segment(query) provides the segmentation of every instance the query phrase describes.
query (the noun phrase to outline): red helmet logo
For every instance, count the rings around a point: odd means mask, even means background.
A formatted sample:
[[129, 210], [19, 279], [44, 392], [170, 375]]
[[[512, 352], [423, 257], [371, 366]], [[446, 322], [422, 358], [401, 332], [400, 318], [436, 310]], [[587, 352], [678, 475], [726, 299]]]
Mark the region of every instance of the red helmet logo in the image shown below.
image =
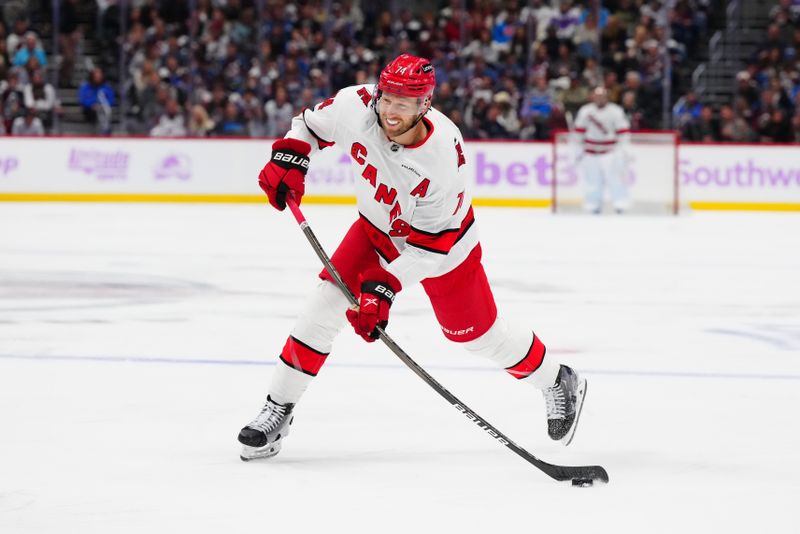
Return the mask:
[[434, 66], [426, 59], [408, 54], [404, 54], [399, 56], [383, 69], [380, 75], [377, 87], [379, 91], [384, 91], [406, 97], [431, 98], [436, 84]]

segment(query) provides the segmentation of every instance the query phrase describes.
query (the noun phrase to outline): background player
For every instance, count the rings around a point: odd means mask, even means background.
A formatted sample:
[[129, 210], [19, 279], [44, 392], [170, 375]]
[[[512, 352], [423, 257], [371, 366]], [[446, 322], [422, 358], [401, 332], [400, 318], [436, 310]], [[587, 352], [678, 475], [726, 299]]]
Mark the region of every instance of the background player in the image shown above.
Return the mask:
[[331, 258], [334, 265], [361, 303], [357, 309], [348, 309], [348, 301], [324, 270], [320, 275], [323, 280], [309, 298], [281, 352], [266, 402], [257, 417], [241, 430], [238, 439], [244, 446], [240, 457], [245, 460], [277, 455], [293, 419], [294, 407], [331, 352], [333, 340], [348, 320], [358, 334], [370, 343], [377, 339], [376, 325], [386, 327], [394, 298], [404, 288], [422, 282], [445, 337], [461, 345], [469, 352], [489, 358], [513, 376], [542, 390], [546, 401], [549, 437], [568, 445], [574, 435], [587, 384], [572, 369], [545, 355], [545, 346], [534, 333], [500, 318], [481, 261], [481, 250], [469, 191], [465, 187], [463, 138], [455, 124], [430, 106], [435, 84], [434, 68], [427, 59], [401, 54], [382, 71], [377, 85], [352, 86], [295, 117], [286, 138], [275, 141], [271, 158], [258, 178], [273, 207], [283, 211], [288, 194], [301, 201], [310, 154], [336, 143], [352, 156], [359, 173], [355, 186], [359, 216]]
[[591, 102], [581, 107], [575, 121], [576, 154], [577, 171], [585, 185], [584, 209], [595, 214], [601, 213], [604, 202], [604, 191], [607, 184], [613, 207], [618, 214], [630, 208], [627, 184], [630, 138], [630, 125], [621, 107], [609, 101], [605, 87], [597, 87], [592, 91]]

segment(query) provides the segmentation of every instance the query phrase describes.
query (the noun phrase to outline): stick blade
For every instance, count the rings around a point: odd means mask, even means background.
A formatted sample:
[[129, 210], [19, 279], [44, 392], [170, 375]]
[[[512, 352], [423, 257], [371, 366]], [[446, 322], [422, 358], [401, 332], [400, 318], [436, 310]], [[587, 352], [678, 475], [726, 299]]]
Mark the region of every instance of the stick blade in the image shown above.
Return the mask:
[[587, 479], [608, 483], [609, 479], [607, 471], [601, 466], [563, 466], [551, 465], [550, 468], [543, 469], [544, 472], [557, 481], [570, 481], [574, 479]]

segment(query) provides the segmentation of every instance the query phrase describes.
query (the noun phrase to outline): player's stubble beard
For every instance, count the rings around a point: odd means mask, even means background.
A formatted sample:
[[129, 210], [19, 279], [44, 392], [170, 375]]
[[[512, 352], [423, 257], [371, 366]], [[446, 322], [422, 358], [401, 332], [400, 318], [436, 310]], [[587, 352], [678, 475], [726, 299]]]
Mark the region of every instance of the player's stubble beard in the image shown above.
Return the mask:
[[[415, 116], [406, 118], [401, 115], [394, 117], [401, 122], [393, 127], [387, 123], [387, 114], [377, 110], [378, 120], [379, 124], [383, 130], [385, 135], [392, 141], [398, 143], [397, 139], [410, 131], [422, 123], [422, 119], [429, 110], [431, 106], [429, 102], [426, 108], [422, 112]], [[391, 133], [386, 127], [392, 128]]]
[[393, 118], [393, 120], [399, 120], [398, 124], [394, 126], [390, 125], [385, 114], [380, 114], [379, 117], [381, 127], [388, 138], [393, 141], [407, 133], [417, 126], [423, 114], [421, 114], [415, 117], [406, 118], [398, 116]]

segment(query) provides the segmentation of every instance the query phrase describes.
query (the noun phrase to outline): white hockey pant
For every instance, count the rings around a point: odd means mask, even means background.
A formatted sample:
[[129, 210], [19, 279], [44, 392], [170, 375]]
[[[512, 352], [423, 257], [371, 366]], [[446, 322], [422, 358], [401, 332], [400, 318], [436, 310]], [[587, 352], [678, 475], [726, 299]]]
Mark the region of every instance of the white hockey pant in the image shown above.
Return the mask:
[[604, 189], [607, 184], [613, 207], [622, 211], [629, 207], [627, 180], [627, 171], [623, 154], [615, 150], [606, 154], [596, 155], [585, 153], [579, 165], [579, 172], [585, 185], [585, 196], [584, 206], [587, 211], [593, 212], [602, 209], [604, 201]]

